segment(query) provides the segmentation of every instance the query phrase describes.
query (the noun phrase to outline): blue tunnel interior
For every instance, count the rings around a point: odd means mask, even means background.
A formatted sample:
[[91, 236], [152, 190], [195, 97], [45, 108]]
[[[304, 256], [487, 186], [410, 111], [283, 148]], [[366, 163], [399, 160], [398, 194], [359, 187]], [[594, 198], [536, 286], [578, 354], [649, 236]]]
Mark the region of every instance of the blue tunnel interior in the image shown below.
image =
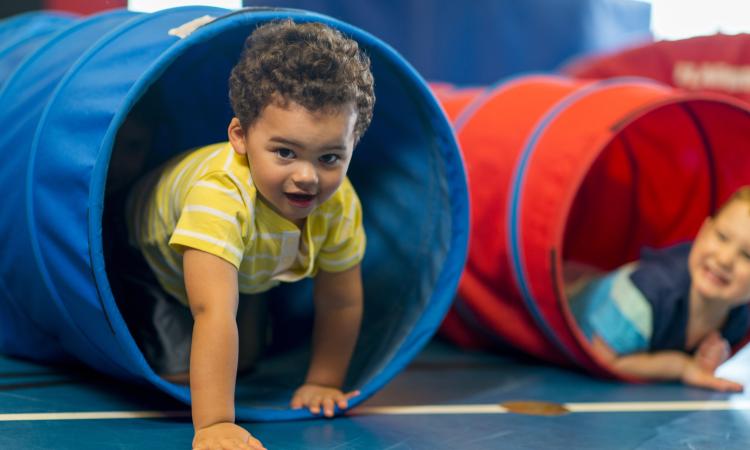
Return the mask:
[[[421, 77], [390, 47], [367, 33], [330, 18], [298, 10], [250, 9], [232, 12], [206, 7], [184, 7], [152, 14], [106, 13], [78, 24], [78, 31], [95, 21], [115, 20], [120, 23], [85, 49], [68, 45], [72, 39], [50, 42], [43, 51], [58, 55], [69, 52], [69, 70], [50, 76], [18, 130], [0, 140], [0, 145], [29, 149], [0, 172], [0, 184], [10, 183], [18, 173], [25, 173], [24, 189], [0, 210], [0, 227], [21, 237], [0, 260], [4, 275], [0, 298], [0, 322], [30, 323], [31, 329], [12, 328], [20, 337], [0, 332], [0, 351], [40, 359], [52, 359], [59, 353], [70, 355], [112, 375], [152, 384], [188, 403], [189, 388], [164, 381], [151, 370], [132, 338], [117, 305], [126, 299], [113, 296], [106, 260], [107, 240], [120, 239], [103, 220], [115, 206], [107, 202], [113, 191], [126, 191], [136, 178], [176, 154], [193, 147], [226, 140], [226, 127], [232, 115], [227, 96], [227, 79], [248, 34], [260, 23], [287, 17], [300, 21], [323, 21], [357, 40], [371, 58], [377, 98], [372, 125], [356, 149], [348, 174], [362, 202], [368, 245], [362, 267], [365, 299], [363, 324], [345, 387], [363, 391], [355, 405], [371, 395], [406, 366], [437, 329], [452, 300], [465, 259], [468, 223], [468, 203], [463, 165], [449, 124]], [[286, 408], [294, 388], [304, 380], [308, 358], [312, 315], [311, 282], [278, 286], [268, 293], [273, 328], [271, 345], [255, 371], [239, 378], [236, 393], [237, 418], [249, 420], [278, 420], [308, 417], [308, 412]], [[50, 67], [32, 58], [9, 81], [16, 88]], [[0, 106], [30, 104], [17, 90], [0, 92]], [[202, 25], [184, 37], [175, 36], [173, 31], [188, 24]], [[16, 120], [12, 108], [0, 114], [1, 120]], [[25, 212], [23, 220], [7, 224], [20, 208]], [[32, 137], [27, 132], [39, 119]]]

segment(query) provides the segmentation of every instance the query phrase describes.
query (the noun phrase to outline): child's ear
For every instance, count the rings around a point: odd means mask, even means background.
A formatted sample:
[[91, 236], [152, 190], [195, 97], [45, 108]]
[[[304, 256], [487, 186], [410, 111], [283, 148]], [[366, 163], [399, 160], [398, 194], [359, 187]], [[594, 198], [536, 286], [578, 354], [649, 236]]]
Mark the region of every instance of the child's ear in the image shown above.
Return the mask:
[[239, 154], [246, 154], [247, 152], [245, 138], [245, 133], [243, 128], [238, 118], [233, 117], [228, 127], [228, 138], [230, 143], [235, 151]]

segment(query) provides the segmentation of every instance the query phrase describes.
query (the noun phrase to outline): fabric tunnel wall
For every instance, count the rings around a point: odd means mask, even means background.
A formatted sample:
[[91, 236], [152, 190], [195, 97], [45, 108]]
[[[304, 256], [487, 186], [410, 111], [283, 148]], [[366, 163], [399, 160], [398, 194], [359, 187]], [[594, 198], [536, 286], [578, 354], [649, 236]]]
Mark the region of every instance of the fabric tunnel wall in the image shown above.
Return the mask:
[[[356, 149], [348, 174], [361, 200], [368, 245], [362, 268], [366, 306], [362, 326], [345, 387], [363, 392], [352, 402], [355, 406], [378, 390], [407, 364], [437, 330], [452, 301], [465, 260], [468, 242], [468, 195], [463, 164], [450, 123], [422, 78], [389, 46], [368, 33], [331, 18], [299, 10], [252, 8], [236, 11], [194, 5], [147, 14], [117, 10], [83, 18], [50, 39], [13, 71], [0, 93], [1, 150], [0, 183], [9, 193], [0, 206], [0, 233], [8, 244], [0, 259], [0, 352], [45, 361], [79, 360], [100, 371], [125, 379], [149, 383], [185, 402], [189, 402], [189, 388], [167, 382], [155, 374], [134, 341], [112, 293], [105, 260], [108, 239], [121, 239], [104, 225], [108, 212], [108, 191], [113, 183], [125, 183], [187, 148], [226, 140], [226, 127], [232, 115], [227, 96], [227, 79], [249, 33], [259, 24], [282, 18], [326, 23], [357, 40], [371, 58], [377, 95], [373, 123]], [[274, 332], [270, 349], [253, 372], [238, 379], [235, 412], [240, 420], [283, 420], [310, 417], [307, 411], [287, 409], [293, 389], [305, 378], [312, 320], [311, 282], [299, 282], [269, 291]], [[148, 120], [140, 123], [150, 138], [146, 153], [120, 142], [128, 119], [144, 111]]]
[[75, 16], [69, 14], [56, 12], [40, 12], [26, 13], [0, 20], [0, 87], [25, 57], [32, 53], [57, 33], [76, 21]]
[[702, 223], [735, 189], [750, 182], [750, 135], [745, 131], [750, 124], [750, 115], [745, 104], [730, 97], [682, 92], [646, 79], [618, 78], [595, 82], [553, 76], [529, 75], [503, 82], [481, 91], [440, 86], [435, 90], [454, 124], [466, 165], [471, 202], [471, 236], [467, 266], [459, 286], [458, 297], [442, 326], [441, 333], [458, 344], [470, 347], [509, 347], [554, 363], [582, 367], [594, 373], [613, 375], [607, 368], [595, 360], [568, 309], [562, 286], [562, 262], [573, 261], [608, 270], [638, 258], [641, 247], [660, 248], [693, 238]]
[[750, 34], [719, 34], [700, 36], [684, 39], [651, 42], [615, 52], [606, 52], [577, 58], [561, 68], [561, 72], [568, 76], [598, 79], [627, 76], [645, 77], [689, 91], [705, 91], [730, 95], [750, 102]]

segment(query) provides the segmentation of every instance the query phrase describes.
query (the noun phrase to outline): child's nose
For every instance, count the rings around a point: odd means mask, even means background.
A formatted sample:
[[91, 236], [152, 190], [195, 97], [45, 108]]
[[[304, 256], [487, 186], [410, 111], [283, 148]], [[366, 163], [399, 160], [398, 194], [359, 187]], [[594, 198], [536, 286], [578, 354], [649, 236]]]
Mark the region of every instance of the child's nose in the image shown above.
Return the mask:
[[305, 162], [300, 162], [297, 166], [295, 171], [293, 174], [292, 179], [294, 183], [301, 187], [308, 187], [317, 184], [318, 180], [317, 173], [315, 169], [312, 164]]
[[734, 257], [734, 249], [729, 245], [724, 245], [720, 247], [717, 253], [717, 259], [720, 264], [725, 268], [731, 267]]

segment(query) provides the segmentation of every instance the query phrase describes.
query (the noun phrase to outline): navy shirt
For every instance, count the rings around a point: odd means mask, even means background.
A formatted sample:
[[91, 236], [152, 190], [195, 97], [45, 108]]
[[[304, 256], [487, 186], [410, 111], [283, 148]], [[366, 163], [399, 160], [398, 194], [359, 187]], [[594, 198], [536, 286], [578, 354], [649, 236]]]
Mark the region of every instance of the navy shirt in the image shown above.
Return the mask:
[[[684, 243], [660, 250], [646, 249], [642, 252], [638, 267], [630, 276], [631, 280], [642, 293], [651, 305], [653, 313], [653, 331], [650, 343], [650, 351], [669, 350], [685, 350], [689, 308], [689, 296], [691, 281], [687, 262], [692, 243]], [[747, 333], [750, 320], [748, 305], [744, 304], [732, 309], [725, 323], [720, 331], [722, 335], [731, 345], [735, 345], [743, 339]]]

